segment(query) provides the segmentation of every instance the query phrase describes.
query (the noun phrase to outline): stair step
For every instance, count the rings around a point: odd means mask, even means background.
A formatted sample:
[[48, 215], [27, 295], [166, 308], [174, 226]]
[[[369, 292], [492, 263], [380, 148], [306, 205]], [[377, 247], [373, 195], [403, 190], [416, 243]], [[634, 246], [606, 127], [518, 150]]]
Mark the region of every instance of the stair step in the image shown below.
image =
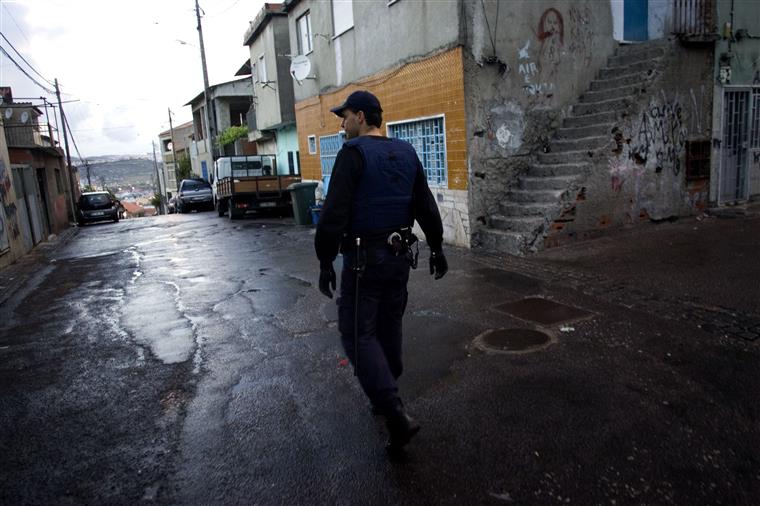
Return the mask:
[[507, 198], [509, 201], [519, 203], [552, 203], [557, 202], [565, 191], [565, 189], [561, 190], [523, 190], [515, 189], [509, 191]]
[[655, 60], [647, 60], [629, 65], [617, 67], [610, 67], [602, 68], [599, 72], [599, 78], [602, 79], [614, 78], [635, 72], [643, 72], [658, 68], [661, 63]]
[[556, 164], [569, 163], [590, 162], [594, 160], [594, 150], [590, 149], [584, 149], [586, 150], [557, 152], [541, 153], [538, 154], [538, 161], [542, 164]]
[[593, 80], [590, 85], [590, 89], [592, 92], [618, 88], [626, 86], [640, 86], [646, 82], [648, 76], [646, 72], [631, 72], [633, 73], [624, 74], [617, 77], [606, 79]]
[[520, 203], [508, 202], [500, 204], [500, 214], [506, 217], [552, 216], [560, 207], [559, 202], [549, 203]]
[[614, 123], [603, 123], [584, 127], [568, 128], [561, 128], [557, 130], [557, 139], [578, 139], [587, 137], [591, 137], [609, 135], [614, 127]]
[[623, 56], [639, 54], [643, 52], [646, 52], [658, 50], [665, 52], [670, 43], [665, 39], [657, 39], [648, 41], [620, 43], [616, 49], [615, 54], [617, 56]]
[[537, 177], [535, 176], [521, 177], [519, 183], [520, 188], [524, 190], [566, 190], [578, 177], [574, 175], [572, 176], [559, 176]]
[[528, 234], [494, 229], [484, 229], [477, 233], [481, 249], [520, 256], [524, 255], [528, 247]]
[[550, 140], [549, 144], [552, 152], [556, 152], [575, 151], [587, 149], [597, 149], [606, 145], [611, 141], [611, 136], [607, 135], [603, 135], [601, 136], [597, 136], [574, 139], [554, 139]]
[[534, 233], [541, 230], [545, 224], [545, 219], [541, 216], [530, 216], [526, 217], [494, 215], [489, 218], [490, 227], [495, 229], [516, 232], [529, 232]]
[[600, 124], [606, 124], [615, 122], [617, 119], [617, 111], [609, 111], [600, 113], [574, 117], [566, 117], [563, 121], [563, 126], [567, 128], [574, 128], [599, 125]]
[[602, 112], [619, 111], [626, 108], [633, 100], [633, 96], [625, 96], [617, 98], [593, 103], [579, 103], [572, 106], [573, 116], [579, 116], [602, 113]]
[[589, 91], [583, 94], [580, 98], [580, 103], [595, 103], [610, 100], [624, 96], [630, 96], [643, 87], [640, 83], [639, 85], [629, 85], [616, 88], [612, 88], [596, 91]]
[[615, 67], [626, 66], [643, 61], [656, 59], [664, 56], [665, 52], [663, 48], [646, 48], [638, 51], [621, 54], [617, 54], [608, 59], [608, 67]]
[[590, 167], [590, 163], [560, 163], [558, 164], [538, 164], [531, 166], [528, 172], [528, 177], [577, 177], [588, 171]]

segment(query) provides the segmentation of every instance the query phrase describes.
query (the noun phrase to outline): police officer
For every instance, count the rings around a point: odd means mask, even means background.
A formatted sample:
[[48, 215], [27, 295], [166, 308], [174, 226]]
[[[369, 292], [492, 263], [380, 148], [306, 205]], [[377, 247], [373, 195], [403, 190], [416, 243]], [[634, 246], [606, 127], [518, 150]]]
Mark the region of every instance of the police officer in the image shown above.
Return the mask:
[[368, 91], [356, 91], [348, 96], [344, 104], [330, 110], [341, 118], [347, 140], [336, 158], [326, 199], [316, 231], [315, 248], [320, 264], [319, 289], [329, 298], [337, 285], [333, 262], [339, 251], [344, 255], [338, 304], [341, 340], [363, 390], [372, 403], [374, 412], [384, 415], [389, 433], [388, 451], [401, 450], [419, 430], [417, 422], [408, 415], [398, 395], [397, 380], [402, 372], [402, 321], [407, 302], [407, 284], [411, 265], [416, 266], [416, 238], [411, 230], [414, 220], [420, 224], [431, 252], [429, 263], [430, 272], [438, 280], [446, 274], [448, 267], [442, 248], [443, 229], [437, 205], [428, 186], [424, 171], [413, 147], [405, 141], [384, 137], [379, 129], [382, 123], [382, 108], [377, 98]]

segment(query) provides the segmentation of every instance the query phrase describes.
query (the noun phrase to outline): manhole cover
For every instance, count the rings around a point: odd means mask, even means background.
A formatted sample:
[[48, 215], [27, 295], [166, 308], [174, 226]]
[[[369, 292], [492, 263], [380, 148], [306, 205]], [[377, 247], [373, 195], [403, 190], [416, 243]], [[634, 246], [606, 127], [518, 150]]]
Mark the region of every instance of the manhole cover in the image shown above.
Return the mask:
[[552, 342], [552, 337], [544, 332], [531, 329], [517, 328], [507, 329], [490, 330], [478, 336], [475, 340], [475, 345], [482, 350], [502, 353], [524, 353], [538, 350], [543, 348]]
[[549, 326], [565, 322], [577, 320], [592, 317], [593, 313], [546, 299], [539, 297], [529, 297], [515, 302], [498, 305], [495, 309], [507, 313], [523, 320], [530, 321]]

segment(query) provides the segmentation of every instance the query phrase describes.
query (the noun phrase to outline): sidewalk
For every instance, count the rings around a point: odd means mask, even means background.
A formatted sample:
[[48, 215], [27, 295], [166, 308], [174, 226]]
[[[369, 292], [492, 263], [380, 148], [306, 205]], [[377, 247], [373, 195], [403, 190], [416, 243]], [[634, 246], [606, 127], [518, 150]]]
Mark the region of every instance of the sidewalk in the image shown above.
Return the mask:
[[57, 248], [66, 243], [78, 233], [78, 227], [72, 226], [62, 232], [51, 240], [42, 242], [25, 255], [12, 264], [0, 269], [0, 305], [2, 305], [27, 282], [30, 277], [39, 269], [40, 265], [49, 261], [49, 257]]

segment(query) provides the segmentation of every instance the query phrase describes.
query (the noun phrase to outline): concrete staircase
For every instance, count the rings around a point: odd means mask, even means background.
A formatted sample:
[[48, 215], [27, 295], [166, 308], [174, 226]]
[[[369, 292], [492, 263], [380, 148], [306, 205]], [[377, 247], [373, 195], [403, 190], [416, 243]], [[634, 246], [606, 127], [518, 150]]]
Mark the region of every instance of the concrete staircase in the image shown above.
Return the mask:
[[516, 186], [509, 189], [499, 210], [488, 218], [487, 225], [479, 233], [477, 244], [486, 250], [517, 255], [522, 255], [542, 249], [543, 241], [552, 223], [576, 199], [585, 175], [590, 173], [594, 162], [602, 157], [602, 151], [613, 143], [612, 131], [621, 114], [628, 112], [637, 102], [656, 73], [665, 50], [659, 40], [640, 43], [618, 46], [614, 56], [609, 57], [607, 67], [601, 69], [589, 89], [572, 108], [572, 115], [564, 119], [562, 127], [555, 131], [546, 151], [538, 154], [537, 160], [524, 175], [520, 176]]

